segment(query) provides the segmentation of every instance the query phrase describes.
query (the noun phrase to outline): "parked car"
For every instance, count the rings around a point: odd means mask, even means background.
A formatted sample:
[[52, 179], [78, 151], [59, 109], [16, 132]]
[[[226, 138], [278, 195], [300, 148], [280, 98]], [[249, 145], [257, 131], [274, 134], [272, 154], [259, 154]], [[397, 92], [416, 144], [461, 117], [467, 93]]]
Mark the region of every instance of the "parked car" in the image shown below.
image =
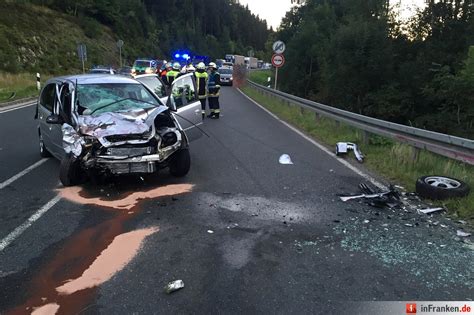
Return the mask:
[[89, 72], [91, 74], [116, 74], [116, 72], [113, 68], [109, 67], [95, 67], [97, 68], [90, 69]]
[[129, 76], [130, 78], [132, 75], [132, 67], [127, 66], [123, 66], [125, 67], [120, 68], [117, 70], [117, 74], [125, 76]]
[[161, 102], [159, 97], [147, 86], [133, 79], [120, 76], [104, 75], [77, 75], [53, 78], [47, 81], [40, 94], [37, 109], [38, 130], [40, 154], [44, 157], [52, 155], [60, 160], [60, 180], [64, 186], [76, 185], [94, 175], [148, 174], [157, 172], [161, 169], [168, 167], [171, 174], [175, 176], [185, 176], [190, 168], [189, 143], [201, 135], [196, 126], [202, 123], [200, 103], [197, 97], [195, 82], [190, 74], [177, 78], [171, 87], [172, 97], [168, 97], [166, 106]]
[[232, 86], [233, 84], [233, 68], [231, 67], [223, 67], [218, 70], [221, 77], [221, 85], [228, 85]]
[[134, 62], [132, 69], [132, 74], [133, 76], [137, 75], [146, 74], [152, 74], [157, 73], [157, 72], [159, 68], [158, 62], [157, 60], [149, 59], [139, 59]]

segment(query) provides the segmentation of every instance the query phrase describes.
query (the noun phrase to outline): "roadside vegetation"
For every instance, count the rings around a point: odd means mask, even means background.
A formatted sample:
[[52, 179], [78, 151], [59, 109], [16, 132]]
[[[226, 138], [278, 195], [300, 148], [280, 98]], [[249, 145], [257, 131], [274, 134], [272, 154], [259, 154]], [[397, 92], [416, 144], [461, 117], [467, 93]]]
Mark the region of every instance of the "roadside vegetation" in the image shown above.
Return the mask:
[[267, 44], [268, 48], [275, 39], [284, 41], [288, 46], [285, 52], [286, 64], [279, 72], [279, 80], [282, 90], [301, 97], [369, 116], [426, 129], [473, 139], [474, 134], [474, 48], [469, 48], [474, 42], [474, 7], [471, 0], [444, 0], [416, 1], [424, 5], [409, 21], [401, 17], [395, 1], [381, 0], [340, 0], [334, 1], [306, 0], [304, 5], [293, 8], [285, 17], [277, 33], [273, 34]]
[[[20, 99], [37, 96], [39, 92], [37, 91], [36, 82], [36, 76], [32, 74], [26, 73], [15, 74], [5, 73], [0, 73], [0, 103], [8, 102]], [[43, 78], [44, 81], [47, 78]]]
[[271, 70], [262, 70], [260, 71], [253, 71], [249, 72], [249, 79], [254, 82], [261, 85], [267, 86], [269, 85], [268, 81], [268, 77], [270, 77], [272, 86], [273, 86], [274, 82], [274, 78], [273, 71]]
[[[249, 86], [245, 86], [240, 89], [257, 102], [274, 113], [283, 120], [295, 126], [321, 143], [325, 144], [334, 152], [336, 142], [353, 142], [358, 144], [362, 152], [366, 157], [363, 165], [393, 183], [403, 186], [409, 191], [415, 191], [415, 183], [418, 178], [425, 175], [441, 175], [458, 178], [466, 182], [474, 188], [474, 167], [439, 156], [422, 150], [415, 161], [413, 150], [410, 146], [394, 142], [390, 139], [374, 135], [370, 136], [368, 143], [364, 144], [362, 131], [356, 129], [333, 120], [321, 117], [316, 118], [315, 113], [309, 110], [302, 110], [297, 106], [291, 106], [278, 100], [261, 94]], [[452, 216], [470, 220], [474, 220], [474, 193], [470, 193], [469, 197], [435, 202], [435, 204], [446, 207]], [[252, 79], [257, 75], [251, 74]]]

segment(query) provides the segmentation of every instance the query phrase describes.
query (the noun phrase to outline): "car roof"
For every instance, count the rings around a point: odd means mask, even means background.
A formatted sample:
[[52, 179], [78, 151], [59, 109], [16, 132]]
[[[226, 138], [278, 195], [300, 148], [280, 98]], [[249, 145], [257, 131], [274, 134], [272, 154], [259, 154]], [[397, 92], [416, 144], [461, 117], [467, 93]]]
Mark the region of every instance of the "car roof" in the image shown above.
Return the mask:
[[47, 84], [54, 82], [58, 83], [59, 82], [61, 83], [67, 81], [77, 82], [77, 84], [99, 84], [103, 83], [108, 84], [140, 84], [139, 82], [133, 79], [124, 76], [120, 76], [107, 74], [81, 74], [79, 75], [62, 76], [53, 78], [47, 81], [46, 85]]

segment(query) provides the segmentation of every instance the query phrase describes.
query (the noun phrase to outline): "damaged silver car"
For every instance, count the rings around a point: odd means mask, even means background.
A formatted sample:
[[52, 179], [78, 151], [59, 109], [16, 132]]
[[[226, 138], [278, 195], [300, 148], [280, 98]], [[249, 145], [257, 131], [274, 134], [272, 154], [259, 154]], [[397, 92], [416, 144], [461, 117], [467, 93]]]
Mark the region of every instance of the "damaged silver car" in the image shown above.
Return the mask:
[[138, 81], [125, 77], [93, 74], [54, 78], [48, 81], [41, 92], [37, 108], [37, 113], [40, 154], [44, 157], [52, 155], [60, 160], [60, 180], [64, 186], [76, 185], [90, 176], [101, 175], [148, 174], [157, 172], [161, 169], [168, 168], [171, 174], [178, 177], [186, 176], [190, 168], [189, 142], [201, 136], [197, 126], [203, 122], [200, 113], [200, 103], [197, 97], [195, 82], [192, 75], [183, 76], [176, 80], [171, 88], [170, 95], [165, 106], [154, 91]]

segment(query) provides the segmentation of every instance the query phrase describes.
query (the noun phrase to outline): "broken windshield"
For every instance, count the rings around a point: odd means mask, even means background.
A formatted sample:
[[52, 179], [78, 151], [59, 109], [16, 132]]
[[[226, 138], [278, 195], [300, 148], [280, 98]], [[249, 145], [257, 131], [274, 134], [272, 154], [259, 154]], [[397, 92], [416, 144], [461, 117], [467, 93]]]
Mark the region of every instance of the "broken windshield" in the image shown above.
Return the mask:
[[162, 105], [145, 87], [140, 84], [133, 84], [128, 83], [124, 84], [95, 84], [79, 85], [77, 94], [78, 100], [78, 111], [80, 115], [97, 115], [108, 112], [126, 112], [138, 109], [147, 109]]

